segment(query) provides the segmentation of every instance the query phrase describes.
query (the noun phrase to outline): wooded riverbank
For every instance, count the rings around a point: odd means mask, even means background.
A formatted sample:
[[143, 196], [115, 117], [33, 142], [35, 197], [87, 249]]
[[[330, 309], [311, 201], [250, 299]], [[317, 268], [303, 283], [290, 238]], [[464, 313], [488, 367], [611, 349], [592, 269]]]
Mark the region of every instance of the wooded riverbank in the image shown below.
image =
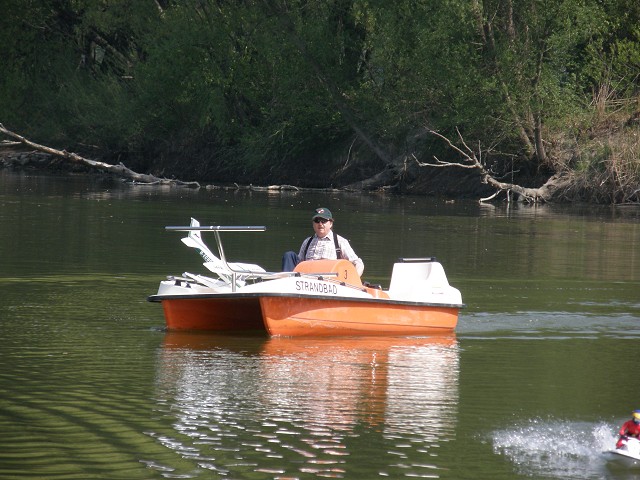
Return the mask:
[[3, 74], [0, 78], [0, 123], [37, 143], [75, 154], [108, 170], [209, 184], [295, 185], [300, 188], [336, 188], [436, 195], [489, 197], [502, 191], [529, 202], [550, 201], [620, 204], [639, 202], [640, 150], [640, 4], [635, 0], [572, 0], [520, 3], [509, 0], [454, 0], [446, 3], [405, 0], [372, 3], [356, 0], [317, 2], [268, 0], [252, 2], [219, 1], [151, 2], [10, 2], [0, 18], [0, 41], [4, 51]]
[[[632, 175], [615, 183], [615, 178], [611, 179], [611, 172], [606, 172], [596, 178], [586, 179], [578, 172], [566, 172], [550, 176], [542, 174], [535, 178], [512, 174], [510, 183], [497, 180], [476, 154], [463, 143], [466, 152], [443, 137], [462, 157], [461, 161], [444, 162], [435, 157], [433, 163], [410, 163], [400, 172], [389, 169], [364, 181], [336, 186], [330, 185], [314, 187], [283, 183], [275, 184], [240, 184], [235, 182], [223, 184], [210, 183], [205, 179], [185, 181], [178, 178], [157, 177], [152, 174], [135, 172], [122, 164], [114, 165], [85, 158], [77, 154], [37, 144], [7, 130], [0, 123], [0, 133], [9, 134], [21, 141], [0, 143], [0, 167], [21, 170], [37, 169], [43, 171], [110, 175], [131, 182], [146, 184], [182, 186], [193, 188], [211, 188], [283, 191], [375, 191], [384, 193], [435, 196], [450, 199], [474, 197], [482, 201], [524, 201], [530, 203], [559, 202], [568, 203], [573, 201], [599, 203], [635, 204], [640, 205], [640, 180]], [[324, 178], [335, 178], [336, 172], [323, 172]], [[527, 182], [535, 186], [523, 186], [515, 182]], [[422, 173], [430, 168], [432, 172]]]

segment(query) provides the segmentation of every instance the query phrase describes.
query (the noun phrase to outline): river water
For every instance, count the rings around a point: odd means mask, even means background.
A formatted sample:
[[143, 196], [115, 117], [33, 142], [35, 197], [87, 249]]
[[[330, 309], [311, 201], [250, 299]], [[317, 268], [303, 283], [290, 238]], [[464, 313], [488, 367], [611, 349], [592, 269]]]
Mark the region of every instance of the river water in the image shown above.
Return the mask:
[[[640, 403], [637, 375], [640, 338], [640, 211], [637, 207], [481, 206], [474, 202], [380, 195], [258, 192], [149, 187], [79, 176], [48, 176], [0, 172], [0, 479], [201, 479], [432, 478], [455, 479], [640, 479], [640, 469], [619, 465], [602, 453], [613, 446], [618, 427]], [[226, 253], [231, 260], [260, 264], [268, 270], [278, 270], [282, 251], [296, 249], [311, 230], [310, 213], [316, 206], [328, 206], [336, 216], [335, 230], [349, 239], [366, 264], [364, 279], [387, 286], [392, 264], [397, 257], [436, 256], [467, 303], [454, 336], [439, 338], [373, 338], [297, 339], [166, 333], [160, 306], [145, 301], [165, 275], [204, 271], [197, 255], [179, 242], [182, 234], [163, 230], [166, 225], [186, 225], [192, 215], [204, 224], [268, 226], [265, 233], [228, 234]]]

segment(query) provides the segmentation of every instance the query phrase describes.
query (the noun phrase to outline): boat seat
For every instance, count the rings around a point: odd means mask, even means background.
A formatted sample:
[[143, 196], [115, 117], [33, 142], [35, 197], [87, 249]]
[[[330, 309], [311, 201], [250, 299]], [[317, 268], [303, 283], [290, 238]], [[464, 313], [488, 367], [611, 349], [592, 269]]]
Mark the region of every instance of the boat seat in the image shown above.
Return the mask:
[[345, 259], [335, 260], [322, 259], [320, 260], [308, 260], [301, 262], [295, 267], [294, 272], [306, 274], [324, 274], [335, 273], [337, 276], [326, 277], [327, 280], [332, 280], [358, 287], [362, 287], [362, 282], [353, 264]]
[[425, 261], [423, 262], [412, 261], [408, 262], [399, 262], [394, 264], [388, 294], [393, 299], [412, 301], [435, 301], [435, 299], [446, 297], [451, 299], [451, 303], [461, 303], [457, 295], [453, 295], [454, 291], [450, 286], [443, 268], [440, 263], [433, 261]]

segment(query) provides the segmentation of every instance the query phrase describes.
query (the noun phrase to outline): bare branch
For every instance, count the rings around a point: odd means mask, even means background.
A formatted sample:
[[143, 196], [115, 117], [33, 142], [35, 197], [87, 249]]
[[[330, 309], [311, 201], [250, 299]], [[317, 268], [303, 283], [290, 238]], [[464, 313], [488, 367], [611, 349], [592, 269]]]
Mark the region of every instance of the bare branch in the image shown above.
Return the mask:
[[471, 168], [476, 168], [475, 165], [470, 165], [454, 162], [445, 162], [439, 159], [435, 156], [433, 157], [438, 163], [428, 163], [422, 162], [412, 153], [411, 155], [417, 164], [418, 166], [422, 167], [427, 166], [439, 168], [437, 167], [448, 167]]
[[493, 195], [480, 200], [487, 201], [496, 197], [499, 192], [503, 191], [508, 193], [513, 192], [519, 195], [522, 200], [533, 203], [544, 202], [549, 202], [558, 188], [565, 187], [570, 183], [571, 179], [570, 175], [555, 175], [548, 179], [546, 183], [540, 187], [536, 188], [523, 187], [519, 185], [500, 181], [482, 164], [482, 150], [479, 144], [477, 153], [468, 146], [458, 128], [456, 131], [462, 148], [455, 144], [448, 138], [438, 132], [431, 129], [427, 128], [427, 132], [443, 140], [451, 149], [460, 154], [463, 158], [464, 162], [445, 162], [440, 160], [434, 156], [436, 163], [426, 163], [420, 162], [416, 159], [419, 166], [442, 167], [454, 167], [472, 169], [478, 170], [481, 175], [481, 182], [493, 187], [498, 191]]
[[488, 197], [480, 198], [478, 202], [483, 203], [491, 200], [498, 196], [501, 192], [501, 190], [498, 190], [493, 194]]
[[6, 129], [2, 123], [0, 123], [0, 132], [16, 140], [21, 143], [34, 149], [48, 154], [63, 158], [69, 161], [81, 164], [125, 178], [129, 179], [135, 182], [153, 185], [176, 185], [200, 188], [199, 182], [187, 182], [175, 180], [159, 178], [152, 175], [138, 173], [131, 170], [121, 163], [117, 165], [110, 164], [85, 158], [72, 152], [62, 151], [33, 142], [18, 134]]

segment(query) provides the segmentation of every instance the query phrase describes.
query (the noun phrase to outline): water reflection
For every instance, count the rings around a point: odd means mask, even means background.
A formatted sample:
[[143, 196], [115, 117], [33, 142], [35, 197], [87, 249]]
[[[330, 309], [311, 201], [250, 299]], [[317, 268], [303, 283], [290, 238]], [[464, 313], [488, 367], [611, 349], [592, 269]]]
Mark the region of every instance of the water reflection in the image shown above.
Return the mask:
[[458, 400], [459, 350], [456, 337], [411, 338], [355, 338], [331, 339], [241, 338], [167, 332], [159, 358], [157, 378], [160, 411], [172, 419], [173, 431], [170, 435], [154, 432], [159, 442], [205, 469], [236, 476], [257, 472], [275, 475], [340, 477], [357, 470], [359, 475], [420, 475], [439, 468], [434, 450], [453, 437], [456, 426]]

